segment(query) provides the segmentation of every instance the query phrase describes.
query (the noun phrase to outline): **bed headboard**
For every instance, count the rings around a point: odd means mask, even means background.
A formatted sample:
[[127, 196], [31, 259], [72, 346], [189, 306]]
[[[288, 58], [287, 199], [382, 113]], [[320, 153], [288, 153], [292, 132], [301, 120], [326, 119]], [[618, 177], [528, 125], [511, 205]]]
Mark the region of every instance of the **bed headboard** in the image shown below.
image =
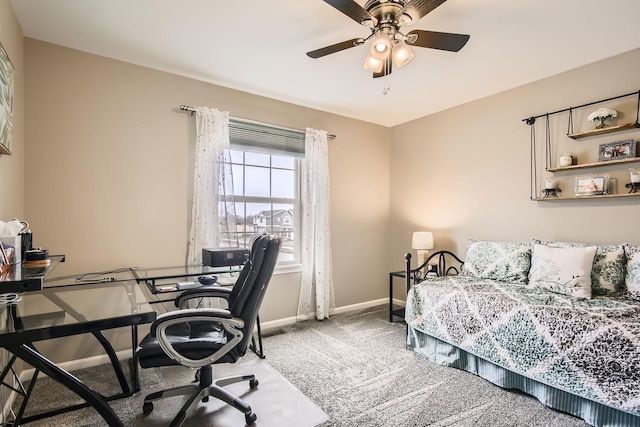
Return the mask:
[[[413, 278], [413, 284], [417, 283], [422, 280], [428, 275], [440, 276], [451, 275], [458, 275], [461, 271], [464, 261], [455, 254], [449, 251], [436, 251], [427, 258], [423, 264], [413, 269], [411, 267], [411, 260], [412, 256], [409, 252], [405, 254], [405, 275], [407, 282], [407, 286]], [[426, 273], [424, 271], [426, 267]]]

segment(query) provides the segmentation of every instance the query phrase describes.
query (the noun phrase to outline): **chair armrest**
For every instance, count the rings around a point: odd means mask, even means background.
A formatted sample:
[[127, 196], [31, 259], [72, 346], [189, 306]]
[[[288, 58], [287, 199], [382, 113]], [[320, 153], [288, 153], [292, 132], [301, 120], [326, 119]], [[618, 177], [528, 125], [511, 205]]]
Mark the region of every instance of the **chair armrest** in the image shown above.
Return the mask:
[[167, 322], [174, 324], [186, 323], [190, 321], [194, 321], [194, 317], [198, 317], [198, 321], [220, 321], [226, 319], [232, 319], [232, 314], [227, 309], [211, 308], [200, 308], [196, 309], [185, 309], [173, 311], [157, 315], [156, 319], [151, 326], [151, 331], [152, 336], [156, 336], [156, 329]]
[[204, 298], [221, 298], [229, 302], [229, 297], [232, 291], [232, 287], [210, 286], [202, 287], [186, 290], [176, 297], [175, 302], [174, 301], [176, 307], [183, 308], [187, 302], [193, 299]]
[[[213, 308], [200, 308], [198, 309], [184, 309], [166, 313], [159, 315], [153, 323], [151, 327], [151, 335], [156, 337], [161, 348], [170, 358], [185, 366], [197, 368], [211, 364], [223, 356], [237, 345], [241, 341], [244, 336], [242, 330], [244, 323], [243, 319], [233, 317], [229, 310]], [[191, 359], [178, 352], [173, 346], [166, 332], [170, 326], [189, 322], [209, 322], [221, 325], [228, 335], [228, 341], [214, 353], [203, 359]]]

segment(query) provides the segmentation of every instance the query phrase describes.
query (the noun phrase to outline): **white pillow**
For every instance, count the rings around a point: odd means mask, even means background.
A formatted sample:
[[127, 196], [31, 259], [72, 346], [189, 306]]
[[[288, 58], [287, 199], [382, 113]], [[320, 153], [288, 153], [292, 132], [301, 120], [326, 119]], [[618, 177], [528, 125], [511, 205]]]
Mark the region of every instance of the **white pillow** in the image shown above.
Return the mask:
[[[593, 296], [602, 295], [614, 296], [622, 293], [625, 288], [625, 254], [623, 245], [595, 245], [597, 248], [591, 275]], [[533, 238], [530, 244], [541, 244], [552, 247], [577, 247], [594, 246], [594, 244], [567, 242], [545, 241]]]
[[574, 297], [590, 299], [592, 294], [591, 285], [591, 272], [597, 246], [555, 248], [535, 243], [532, 247], [532, 263], [529, 275], [529, 282], [531, 286]]

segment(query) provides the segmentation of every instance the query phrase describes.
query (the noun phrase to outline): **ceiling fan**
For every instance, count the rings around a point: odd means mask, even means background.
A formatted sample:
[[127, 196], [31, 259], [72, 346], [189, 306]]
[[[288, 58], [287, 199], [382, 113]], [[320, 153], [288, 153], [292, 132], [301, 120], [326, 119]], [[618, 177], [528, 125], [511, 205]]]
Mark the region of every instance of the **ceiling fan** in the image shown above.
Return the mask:
[[315, 59], [363, 44], [373, 37], [372, 49], [365, 62], [365, 68], [373, 72], [373, 78], [385, 76], [392, 72], [392, 58], [398, 68], [403, 66], [413, 59], [414, 55], [409, 46], [429, 48], [455, 52], [459, 51], [469, 40], [469, 35], [421, 30], [416, 29], [405, 34], [401, 31], [401, 27], [414, 23], [439, 6], [447, 0], [368, 0], [363, 8], [353, 0], [323, 0], [355, 21], [370, 28], [371, 34], [365, 38], [356, 38], [308, 52], [308, 56]]

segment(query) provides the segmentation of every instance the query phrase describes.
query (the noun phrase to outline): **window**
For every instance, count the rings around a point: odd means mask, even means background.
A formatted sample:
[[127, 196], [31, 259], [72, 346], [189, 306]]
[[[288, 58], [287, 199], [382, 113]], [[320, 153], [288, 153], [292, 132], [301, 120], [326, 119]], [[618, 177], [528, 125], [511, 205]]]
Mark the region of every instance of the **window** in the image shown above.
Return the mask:
[[304, 151], [304, 134], [259, 124], [240, 122], [232, 119], [230, 123], [230, 135], [231, 149], [222, 163], [225, 167], [220, 170], [231, 171], [232, 189], [234, 203], [230, 206], [223, 200], [219, 200], [221, 219], [219, 233], [221, 246], [248, 246], [251, 238], [255, 233], [264, 231], [281, 237], [283, 241], [279, 258], [279, 265], [300, 263], [300, 222], [301, 218], [300, 189], [300, 169]]

